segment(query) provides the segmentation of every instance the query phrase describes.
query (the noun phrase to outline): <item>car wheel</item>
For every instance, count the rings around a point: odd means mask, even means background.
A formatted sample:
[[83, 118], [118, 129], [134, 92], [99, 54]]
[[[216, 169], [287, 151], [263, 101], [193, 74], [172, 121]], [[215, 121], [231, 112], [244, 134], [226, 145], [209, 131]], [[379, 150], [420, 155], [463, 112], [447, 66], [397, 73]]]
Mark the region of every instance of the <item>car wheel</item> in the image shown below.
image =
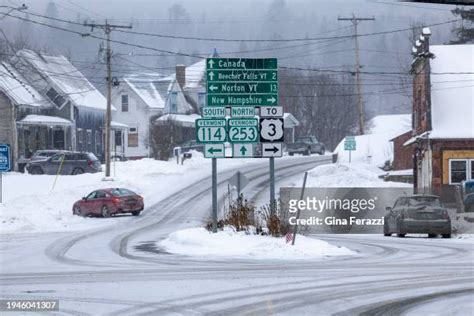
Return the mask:
[[451, 234], [442, 234], [442, 238], [451, 238]]
[[80, 208], [77, 206], [76, 205], [73, 209], [73, 215], [75, 215], [82, 216]]
[[43, 173], [43, 171], [41, 167], [37, 166], [36, 166], [32, 168], [30, 172], [30, 174], [37, 175], [42, 175]]
[[308, 148], [304, 151], [303, 155], [310, 155], [311, 154], [311, 150], [312, 149]]
[[384, 229], [383, 227], [384, 232], [384, 236], [390, 236], [393, 235], [389, 232], [388, 227], [385, 223], [384, 225]]
[[72, 175], [76, 175], [83, 174], [84, 172], [84, 170], [80, 168], [75, 168], [72, 173]]
[[428, 238], [435, 238], [437, 235], [438, 234], [428, 234]]
[[295, 153], [291, 152], [290, 151], [289, 156], [293, 156], [294, 154]]
[[130, 213], [134, 216], [138, 216], [140, 213], [140, 211], [134, 211]]
[[101, 210], [101, 213], [102, 217], [106, 218], [109, 217], [110, 217], [110, 213], [108, 207], [105, 205], [104, 205]]
[[319, 153], [319, 155], [324, 155], [326, 151], [324, 147], [322, 147]]

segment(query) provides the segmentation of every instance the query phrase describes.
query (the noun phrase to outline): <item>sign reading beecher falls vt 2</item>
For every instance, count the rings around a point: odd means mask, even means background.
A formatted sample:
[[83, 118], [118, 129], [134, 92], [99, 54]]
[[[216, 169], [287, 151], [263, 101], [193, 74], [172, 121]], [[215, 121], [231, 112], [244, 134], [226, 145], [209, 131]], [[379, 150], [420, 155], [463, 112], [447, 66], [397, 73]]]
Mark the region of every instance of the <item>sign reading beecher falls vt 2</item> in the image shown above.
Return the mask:
[[[259, 141], [266, 142], [277, 142], [283, 140], [282, 136], [278, 137], [262, 137], [256, 107], [260, 109], [260, 115], [264, 109], [264, 116], [270, 120], [283, 117], [283, 110], [278, 105], [278, 70], [277, 59], [273, 58], [263, 59], [210, 58], [206, 60], [207, 96], [207, 105], [202, 112], [204, 118], [196, 121], [197, 142], [206, 144], [205, 156], [211, 158], [232, 157], [248, 158], [253, 157], [255, 152], [254, 147]], [[228, 142], [232, 145], [226, 156], [223, 152], [225, 148], [224, 142]], [[272, 129], [265, 133], [273, 135]], [[225, 126], [225, 134], [222, 133]]]

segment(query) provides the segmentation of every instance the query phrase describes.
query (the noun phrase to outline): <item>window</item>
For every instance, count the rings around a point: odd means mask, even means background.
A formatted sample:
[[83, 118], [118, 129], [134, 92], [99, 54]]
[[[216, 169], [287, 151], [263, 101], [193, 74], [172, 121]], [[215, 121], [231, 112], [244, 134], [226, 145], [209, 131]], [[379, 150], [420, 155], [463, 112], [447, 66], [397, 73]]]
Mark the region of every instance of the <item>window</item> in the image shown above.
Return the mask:
[[170, 106], [170, 113], [177, 113], [177, 92], [173, 92], [171, 93]]
[[120, 131], [115, 131], [115, 146], [122, 146], [122, 132]]
[[474, 159], [449, 159], [449, 184], [456, 184], [466, 180], [470, 180], [474, 179]]
[[76, 160], [75, 157], [75, 155], [73, 154], [66, 154], [64, 159], [67, 161], [72, 161]]
[[101, 133], [100, 131], [96, 131], [95, 136], [95, 148], [96, 148], [95, 152], [100, 155], [101, 151]]
[[104, 191], [97, 191], [96, 196], [96, 198], [106, 198], [106, 195]]
[[65, 102], [67, 100], [59, 94], [54, 88], [50, 88], [47, 92], [46, 94], [51, 101], [60, 109]]
[[136, 128], [129, 128], [128, 137], [128, 147], [138, 147], [138, 129]]
[[87, 146], [87, 150], [92, 150], [92, 130], [88, 129], [86, 132], [86, 138]]
[[83, 129], [79, 128], [77, 130], [77, 143], [78, 149], [79, 151], [83, 151], [84, 149], [83, 143], [84, 139], [83, 133]]
[[199, 93], [198, 94], [198, 106], [200, 110], [205, 106], [205, 101], [206, 93], [201, 92]]
[[91, 193], [85, 198], [88, 200], [90, 200], [95, 199], [97, 192], [98, 191], [95, 191]]
[[129, 96], [127, 95], [122, 95], [121, 98], [122, 112], [128, 112], [129, 110]]

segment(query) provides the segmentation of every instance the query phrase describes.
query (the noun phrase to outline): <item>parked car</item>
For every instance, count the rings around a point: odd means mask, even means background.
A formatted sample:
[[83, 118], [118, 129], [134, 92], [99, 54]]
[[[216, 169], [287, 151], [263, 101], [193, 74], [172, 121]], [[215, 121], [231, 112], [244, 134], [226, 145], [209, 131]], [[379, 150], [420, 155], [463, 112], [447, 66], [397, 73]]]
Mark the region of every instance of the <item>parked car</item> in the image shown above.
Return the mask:
[[192, 150], [195, 150], [199, 152], [204, 152], [204, 145], [202, 144], [197, 143], [196, 140], [189, 140], [178, 146], [181, 147], [181, 152], [183, 153], [188, 152]]
[[18, 167], [20, 172], [24, 172], [27, 164], [31, 161], [37, 160], [41, 160], [46, 159], [58, 153], [61, 153], [66, 151], [64, 150], [38, 150], [29, 158], [22, 158], [18, 159]]
[[43, 159], [30, 161], [27, 165], [26, 168], [30, 174], [49, 174], [74, 175], [86, 173], [93, 173], [102, 171], [101, 163], [93, 153], [79, 152], [65, 151], [56, 154], [51, 157]]
[[312, 136], [305, 136], [303, 137], [297, 137], [294, 143], [287, 144], [287, 149], [290, 156], [297, 154], [309, 155], [313, 153], [317, 153], [321, 155], [325, 153], [326, 149], [324, 144], [317, 141], [316, 137]]
[[474, 212], [474, 180], [466, 180], [468, 181], [463, 181], [461, 185], [461, 196], [463, 201], [465, 212]]
[[413, 195], [409, 196], [399, 197], [396, 201], [393, 207], [387, 207], [388, 214], [384, 218], [384, 236], [391, 236], [394, 232], [399, 237], [404, 237], [408, 233], [428, 234], [429, 237], [436, 237], [436, 235], [441, 234], [443, 238], [451, 238], [451, 221], [447, 209], [442, 205], [438, 196], [432, 195]]
[[106, 189], [101, 189], [92, 192], [73, 204], [73, 215], [86, 216], [97, 216], [108, 217], [112, 215], [123, 213], [130, 213], [135, 216], [138, 216], [144, 208], [144, 202], [141, 196], [130, 190], [122, 188], [110, 188]]

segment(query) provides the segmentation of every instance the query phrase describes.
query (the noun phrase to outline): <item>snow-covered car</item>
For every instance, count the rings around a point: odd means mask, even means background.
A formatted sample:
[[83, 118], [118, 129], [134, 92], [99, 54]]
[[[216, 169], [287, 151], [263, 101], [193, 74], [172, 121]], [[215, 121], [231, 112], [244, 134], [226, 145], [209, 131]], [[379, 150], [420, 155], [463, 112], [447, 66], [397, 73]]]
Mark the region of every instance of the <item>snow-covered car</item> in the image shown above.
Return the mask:
[[144, 208], [144, 204], [143, 197], [130, 190], [123, 188], [108, 188], [94, 191], [87, 195], [80, 200], [75, 202], [73, 206], [73, 215], [86, 216], [97, 216], [108, 217], [112, 215], [123, 213], [130, 213], [135, 216], [138, 216]]
[[441, 234], [443, 238], [451, 238], [451, 220], [449, 216], [448, 211], [441, 203], [439, 197], [434, 195], [419, 195], [415, 195], [400, 197], [397, 199], [393, 207], [387, 207], [388, 214], [384, 218], [384, 236], [391, 236], [394, 232], [399, 237], [405, 237], [406, 233], [426, 234], [430, 237], [436, 237], [436, 235]]

